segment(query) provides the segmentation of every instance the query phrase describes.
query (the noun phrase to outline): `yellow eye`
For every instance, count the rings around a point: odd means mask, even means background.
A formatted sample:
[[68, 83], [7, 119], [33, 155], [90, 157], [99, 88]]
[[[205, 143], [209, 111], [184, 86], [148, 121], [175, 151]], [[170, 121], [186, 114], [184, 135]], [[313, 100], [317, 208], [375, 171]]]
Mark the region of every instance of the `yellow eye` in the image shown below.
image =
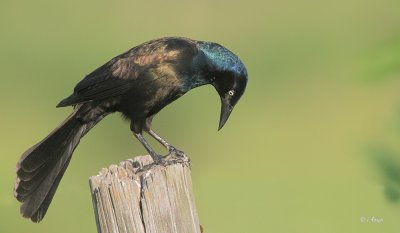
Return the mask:
[[234, 90], [231, 90], [227, 93], [231, 96], [235, 95], [234, 94]]

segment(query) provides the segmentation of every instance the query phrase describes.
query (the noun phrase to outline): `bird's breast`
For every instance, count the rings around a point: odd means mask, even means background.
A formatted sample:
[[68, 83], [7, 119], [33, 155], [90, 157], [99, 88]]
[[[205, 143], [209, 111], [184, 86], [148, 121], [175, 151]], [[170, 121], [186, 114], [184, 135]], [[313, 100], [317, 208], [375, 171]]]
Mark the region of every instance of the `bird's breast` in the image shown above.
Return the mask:
[[120, 109], [128, 118], [135, 119], [140, 119], [148, 117], [149, 115], [153, 115], [170, 103], [181, 96], [184, 92], [181, 87], [181, 82], [171, 70], [164, 70], [161, 74], [158, 69], [158, 72], [149, 72], [146, 77], [136, 80], [130, 91], [126, 93], [123, 97], [120, 105], [122, 109]]

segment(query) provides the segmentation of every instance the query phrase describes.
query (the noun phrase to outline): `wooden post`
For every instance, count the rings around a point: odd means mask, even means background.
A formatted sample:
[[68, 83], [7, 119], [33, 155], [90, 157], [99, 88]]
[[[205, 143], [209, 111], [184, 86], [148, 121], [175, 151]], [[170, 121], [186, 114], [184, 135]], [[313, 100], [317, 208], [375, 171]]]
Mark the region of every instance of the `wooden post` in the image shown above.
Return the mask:
[[89, 181], [90, 185], [98, 232], [101, 233], [199, 233], [201, 232], [193, 195], [192, 190], [192, 185], [189, 159], [185, 158], [172, 161], [168, 166], [151, 165], [152, 159], [148, 156], [140, 156], [130, 160], [122, 161], [119, 166], [111, 165], [108, 169], [103, 168], [99, 175], [90, 177]]

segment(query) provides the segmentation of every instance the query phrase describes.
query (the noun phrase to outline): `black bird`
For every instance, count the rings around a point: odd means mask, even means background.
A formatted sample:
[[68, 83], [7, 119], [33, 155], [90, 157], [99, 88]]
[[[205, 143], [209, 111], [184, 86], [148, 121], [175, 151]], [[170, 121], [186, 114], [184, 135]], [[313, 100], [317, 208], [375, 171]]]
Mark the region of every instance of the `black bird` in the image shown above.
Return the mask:
[[156, 164], [165, 164], [165, 158], [156, 153], [142, 135], [143, 131], [149, 134], [169, 150], [169, 155], [173, 154], [178, 155], [182, 153], [155, 133], [151, 128], [151, 123], [154, 116], [164, 107], [192, 89], [202, 85], [212, 84], [220, 95], [222, 105], [219, 126], [219, 130], [223, 127], [234, 107], [244, 92], [247, 81], [247, 71], [240, 59], [230, 51], [217, 43], [198, 41], [186, 38], [170, 37], [153, 40], [139, 45], [112, 59], [88, 75], [76, 85], [73, 94], [60, 102], [56, 107], [74, 106], [74, 111], [67, 119], [44, 139], [26, 151], [22, 156], [17, 165], [17, 177], [14, 193], [17, 200], [21, 202], [21, 214], [35, 222], [39, 222], [44, 217], [61, 179], [69, 163], [73, 152], [82, 137], [102, 119], [107, 115], [114, 112], [120, 112], [131, 122], [130, 127], [133, 133], [146, 149]]

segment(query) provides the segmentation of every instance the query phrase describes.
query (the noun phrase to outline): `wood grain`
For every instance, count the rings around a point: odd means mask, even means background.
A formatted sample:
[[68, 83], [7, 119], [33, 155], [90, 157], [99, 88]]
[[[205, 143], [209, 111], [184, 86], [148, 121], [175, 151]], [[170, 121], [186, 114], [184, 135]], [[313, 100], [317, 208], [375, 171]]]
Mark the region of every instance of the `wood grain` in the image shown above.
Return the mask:
[[108, 169], [103, 168], [99, 175], [91, 177], [89, 180], [97, 226], [98, 233], [199, 233], [201, 232], [192, 189], [190, 162], [187, 157], [171, 161], [167, 166], [153, 165], [150, 155], [136, 157], [132, 160], [128, 160], [121, 162], [119, 166], [115, 165], [111, 165]]

